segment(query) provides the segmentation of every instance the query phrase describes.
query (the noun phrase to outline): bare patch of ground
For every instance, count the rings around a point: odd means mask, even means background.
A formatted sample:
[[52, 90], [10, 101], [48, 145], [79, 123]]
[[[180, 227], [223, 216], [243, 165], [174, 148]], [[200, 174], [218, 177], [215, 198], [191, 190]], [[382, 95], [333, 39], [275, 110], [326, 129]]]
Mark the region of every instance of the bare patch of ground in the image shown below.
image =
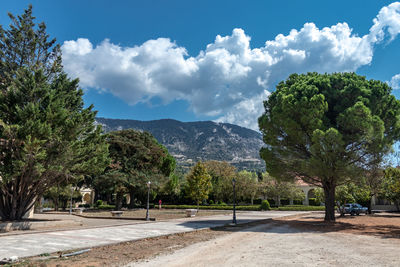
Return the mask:
[[400, 213], [389, 213], [369, 215], [351, 216], [337, 217], [335, 223], [325, 223], [322, 219], [322, 213], [320, 214], [306, 215], [306, 216], [287, 218], [280, 218], [272, 220], [276, 223], [284, 223], [294, 227], [308, 231], [331, 232], [335, 232], [377, 236], [387, 238], [400, 238]]
[[361, 216], [348, 216], [338, 219], [336, 223], [324, 223], [320, 214], [274, 219], [240, 226], [216, 228], [212, 230], [204, 230], [141, 240], [94, 248], [90, 252], [80, 255], [65, 259], [60, 258], [44, 260], [39, 257], [27, 259], [22, 265], [35, 266], [122, 266], [128, 264], [128, 266], [240, 266], [329, 266], [400, 266], [400, 260], [398, 256], [400, 252], [400, 216], [392, 214]]
[[389, 233], [398, 228], [399, 217], [369, 216], [340, 218], [337, 223], [327, 224], [321, 221], [321, 216], [312, 216], [278, 219], [273, 219], [272, 222], [252, 227], [227, 235], [221, 236], [205, 242], [194, 244], [168, 255], [161, 255], [147, 261], [133, 262], [126, 266], [258, 266], [369, 266], [400, 266], [400, 240], [397, 234]]
[[120, 266], [126, 264], [151, 258], [161, 254], [168, 254], [180, 249], [196, 243], [207, 241], [215, 238], [253, 226], [258, 223], [251, 223], [249, 224], [240, 226], [222, 227], [212, 230], [202, 230], [152, 238], [99, 247], [92, 248], [89, 252], [76, 256], [68, 258], [44, 259], [50, 256], [58, 256], [57, 254], [47, 255], [40, 257], [30, 257], [19, 263], [24, 266], [77, 266]]

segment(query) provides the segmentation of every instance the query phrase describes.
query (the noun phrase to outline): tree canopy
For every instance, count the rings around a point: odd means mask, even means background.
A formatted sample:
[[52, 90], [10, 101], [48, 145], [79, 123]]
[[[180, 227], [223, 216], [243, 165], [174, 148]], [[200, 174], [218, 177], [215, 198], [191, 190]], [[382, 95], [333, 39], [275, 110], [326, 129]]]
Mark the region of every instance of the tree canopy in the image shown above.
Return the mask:
[[389, 152], [393, 144], [400, 136], [400, 103], [391, 93], [391, 88], [385, 83], [374, 80], [368, 80], [364, 77], [351, 73], [341, 73], [327, 74], [309, 73], [307, 74], [293, 74], [285, 81], [279, 83], [276, 89], [264, 103], [265, 112], [259, 119], [259, 125], [266, 146], [261, 149], [260, 154], [266, 163], [267, 170], [271, 175], [280, 179], [291, 179], [300, 178], [309, 183], [320, 186], [324, 189], [326, 209], [325, 221], [334, 221], [335, 187], [356, 179], [372, 164], [376, 164], [376, 154], [384, 155]]
[[0, 218], [8, 220], [20, 219], [33, 205], [36, 198], [44, 193], [46, 189], [63, 181], [85, 175], [101, 173], [108, 164], [108, 150], [104, 138], [101, 134], [101, 127], [96, 127], [94, 121], [96, 113], [91, 106], [85, 109], [82, 97], [83, 91], [78, 88], [78, 80], [71, 80], [62, 71], [60, 47], [55, 44], [55, 39], [49, 41], [44, 22], [36, 26], [32, 12], [31, 5], [23, 15], [16, 17], [9, 14], [12, 23], [7, 30], [0, 27]]
[[[152, 188], [157, 188], [166, 183], [169, 177], [174, 171], [176, 164], [175, 159], [169, 154], [167, 149], [159, 143], [150, 133], [127, 129], [108, 133], [106, 138], [109, 145], [109, 151], [112, 162], [103, 176], [100, 176], [98, 182], [100, 188], [102, 183], [113, 184], [113, 188], [117, 190], [120, 195], [125, 191], [130, 193], [131, 197], [131, 206], [133, 205], [134, 195], [139, 193], [145, 190], [147, 182], [151, 180]], [[109, 181], [111, 178], [114, 182]]]
[[212, 189], [210, 194], [210, 198], [211, 198], [216, 202], [220, 201], [227, 202], [233, 199], [232, 183], [232, 179], [236, 176], [236, 168], [230, 164], [226, 162], [212, 160], [210, 161], [205, 161], [203, 164], [206, 169], [208, 174], [212, 177]]
[[383, 179], [381, 188], [382, 192], [382, 195], [387, 199], [391, 201], [396, 205], [397, 209], [398, 210], [399, 210], [400, 204], [400, 169], [398, 168], [394, 168], [390, 167], [385, 170], [384, 178]]
[[212, 188], [211, 177], [204, 166], [201, 162], [197, 162], [195, 166], [192, 167], [191, 171], [187, 177], [187, 189], [186, 191], [189, 197], [196, 202], [198, 207], [200, 202], [207, 199], [209, 193]]

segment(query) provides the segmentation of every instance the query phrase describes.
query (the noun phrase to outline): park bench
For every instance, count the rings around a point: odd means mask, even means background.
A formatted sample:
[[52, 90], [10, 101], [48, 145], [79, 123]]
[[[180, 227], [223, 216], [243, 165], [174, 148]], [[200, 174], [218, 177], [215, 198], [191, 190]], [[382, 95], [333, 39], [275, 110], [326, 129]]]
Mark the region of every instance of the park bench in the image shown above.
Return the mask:
[[73, 209], [76, 214], [82, 214], [84, 209], [85, 208], [75, 208]]
[[112, 217], [121, 217], [123, 213], [123, 211], [111, 211]]
[[197, 209], [186, 209], [186, 213], [187, 217], [194, 217], [196, 215], [197, 211]]

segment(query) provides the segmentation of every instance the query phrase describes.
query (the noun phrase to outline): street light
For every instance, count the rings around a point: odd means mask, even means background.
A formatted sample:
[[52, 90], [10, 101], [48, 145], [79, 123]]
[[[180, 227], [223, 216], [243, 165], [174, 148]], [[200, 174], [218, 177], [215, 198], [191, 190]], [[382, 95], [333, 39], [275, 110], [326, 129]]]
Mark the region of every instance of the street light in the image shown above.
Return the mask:
[[72, 205], [73, 191], [74, 189], [72, 185], [71, 184], [71, 188], [70, 201], [70, 209], [69, 214], [72, 214]]
[[233, 206], [233, 219], [232, 223], [235, 224], [237, 223], [236, 218], [236, 196], [235, 187], [236, 181], [233, 177], [232, 181], [233, 189], [233, 201], [234, 199]]
[[148, 190], [147, 199], [147, 206], [146, 217], [146, 221], [149, 221], [150, 220], [149, 215], [149, 199], [150, 187], [151, 183], [149, 180], [147, 183]]

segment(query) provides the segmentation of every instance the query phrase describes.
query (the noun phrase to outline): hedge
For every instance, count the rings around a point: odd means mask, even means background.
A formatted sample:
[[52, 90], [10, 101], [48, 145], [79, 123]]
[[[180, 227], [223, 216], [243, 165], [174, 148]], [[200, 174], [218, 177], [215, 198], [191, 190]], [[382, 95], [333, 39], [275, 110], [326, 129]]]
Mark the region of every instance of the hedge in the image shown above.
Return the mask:
[[106, 210], [115, 209], [115, 205], [99, 205], [97, 208], [99, 209]]
[[[286, 211], [324, 211], [326, 207], [322, 206], [314, 206], [292, 205], [286, 205], [288, 206], [284, 206], [275, 208], [271, 208], [271, 210]], [[233, 206], [231, 205], [210, 205], [208, 206], [199, 206], [199, 209], [206, 210], [233, 210]], [[162, 208], [169, 209], [197, 209], [197, 205], [171, 205], [167, 204], [169, 205], [162, 205]], [[244, 206], [236, 206], [236, 210], [259, 211], [260, 209], [260, 205], [248, 205]]]
[[[231, 205], [210, 205], [208, 206], [199, 206], [199, 209], [208, 210], [233, 210], [233, 206]], [[169, 209], [197, 209], [197, 205], [162, 205], [162, 208]], [[260, 205], [248, 205], [246, 206], [236, 206], [236, 210], [241, 210], [256, 211], [260, 210]]]
[[325, 206], [312, 206], [294, 205], [287, 205], [289, 206], [284, 206], [275, 208], [271, 208], [272, 210], [287, 211], [323, 211], [325, 210]]

